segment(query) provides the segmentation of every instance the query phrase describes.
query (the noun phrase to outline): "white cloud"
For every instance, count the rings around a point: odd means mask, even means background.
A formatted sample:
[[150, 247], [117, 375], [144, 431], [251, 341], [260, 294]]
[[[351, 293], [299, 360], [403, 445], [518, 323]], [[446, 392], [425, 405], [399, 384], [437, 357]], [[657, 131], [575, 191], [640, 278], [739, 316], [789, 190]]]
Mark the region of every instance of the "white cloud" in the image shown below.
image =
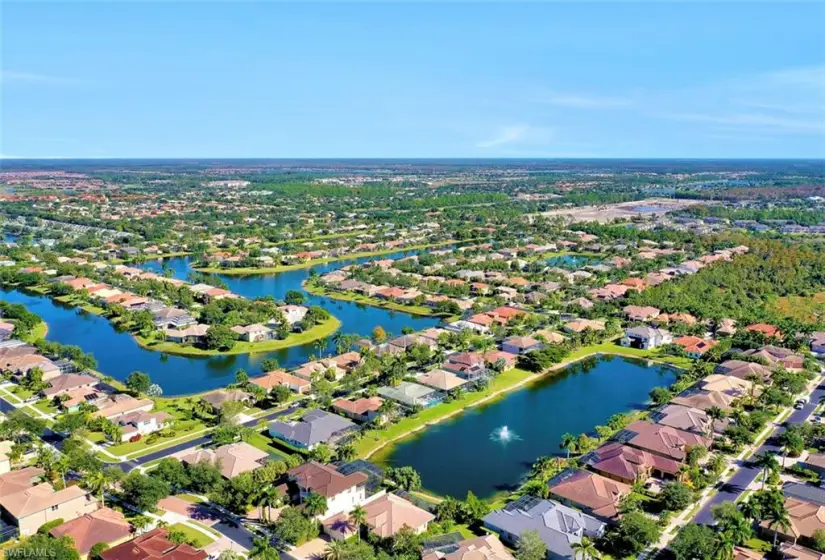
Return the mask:
[[537, 96], [530, 100], [535, 103], [571, 108], [586, 109], [605, 109], [623, 107], [631, 105], [630, 100], [618, 97], [604, 97], [585, 94], [550, 92], [545, 95]]
[[527, 125], [512, 125], [503, 127], [495, 137], [478, 142], [476, 147], [483, 148], [491, 148], [514, 143], [524, 140], [529, 134], [531, 127]]
[[29, 72], [21, 72], [10, 70], [0, 70], [0, 83], [12, 85], [29, 85], [52, 86], [84, 86], [95, 85], [98, 83], [91, 80], [49, 75]]

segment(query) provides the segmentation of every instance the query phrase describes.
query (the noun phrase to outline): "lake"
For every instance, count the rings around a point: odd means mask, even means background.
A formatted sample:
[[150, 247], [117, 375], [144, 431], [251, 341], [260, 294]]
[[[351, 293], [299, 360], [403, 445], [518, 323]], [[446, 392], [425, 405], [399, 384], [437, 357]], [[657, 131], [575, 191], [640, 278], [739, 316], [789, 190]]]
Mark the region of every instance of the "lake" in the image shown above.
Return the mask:
[[550, 266], [560, 268], [567, 270], [578, 270], [586, 266], [593, 265], [597, 265], [601, 263], [601, 259], [582, 255], [565, 254], [548, 258], [545, 262]]
[[[125, 380], [129, 373], [136, 370], [144, 371], [163, 388], [165, 395], [172, 396], [196, 393], [222, 387], [232, 382], [236, 371], [242, 368], [252, 375], [261, 374], [261, 363], [268, 358], [276, 358], [282, 367], [295, 367], [307, 361], [319, 351], [313, 344], [295, 346], [273, 352], [207, 357], [187, 357], [166, 355], [140, 347], [130, 334], [117, 331], [107, 319], [59, 304], [44, 296], [33, 295], [14, 290], [0, 292], [0, 298], [13, 303], [21, 303], [44, 319], [49, 325], [48, 339], [65, 344], [76, 345], [96, 357], [101, 372], [119, 380]], [[404, 327], [422, 330], [440, 323], [440, 318], [416, 316], [307, 294], [307, 304], [324, 307], [342, 322], [341, 332], [369, 336], [374, 328], [380, 325], [389, 333], [399, 335]], [[306, 268], [272, 275], [261, 275], [244, 277], [220, 275], [232, 291], [249, 298], [268, 295], [281, 299], [288, 290], [302, 290], [300, 283], [310, 275]], [[186, 280], [190, 271], [188, 257], [168, 259], [167, 264], [177, 277]], [[356, 261], [337, 262], [315, 267], [321, 274]], [[154, 270], [160, 270], [161, 266], [156, 260], [141, 266]], [[323, 354], [330, 355], [335, 351], [331, 339]], [[406, 254], [402, 252], [379, 258], [398, 258]], [[357, 259], [362, 262], [370, 259]]]
[[[449, 495], [463, 499], [469, 489], [484, 499], [498, 492], [514, 490], [539, 456], [565, 454], [559, 447], [562, 434], [592, 432], [596, 425], [604, 424], [613, 414], [644, 407], [652, 387], [670, 385], [676, 378], [675, 370], [657, 365], [649, 366], [646, 362], [610, 356], [587, 359], [489, 404], [469, 409], [458, 417], [430, 427], [375, 455], [373, 459], [384, 466], [410, 465], [421, 474], [424, 488], [439, 495]], [[510, 441], [502, 441], [493, 435], [505, 425], [511, 436]]]

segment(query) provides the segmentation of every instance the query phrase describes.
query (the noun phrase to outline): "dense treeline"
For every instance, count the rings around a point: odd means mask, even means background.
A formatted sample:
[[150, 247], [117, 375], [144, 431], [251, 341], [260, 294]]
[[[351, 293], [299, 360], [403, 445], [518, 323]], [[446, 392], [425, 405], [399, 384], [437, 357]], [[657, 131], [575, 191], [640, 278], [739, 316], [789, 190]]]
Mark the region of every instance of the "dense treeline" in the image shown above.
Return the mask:
[[629, 297], [631, 303], [656, 306], [665, 312], [688, 312], [702, 318], [718, 319], [728, 317], [745, 321], [774, 320], [766, 305], [779, 296], [808, 296], [825, 290], [825, 249], [815, 244], [795, 245], [774, 240], [752, 240], [749, 244], [751, 250], [748, 254], [737, 257], [733, 262], [719, 263], [704, 269], [697, 274], [649, 288], [643, 292]]

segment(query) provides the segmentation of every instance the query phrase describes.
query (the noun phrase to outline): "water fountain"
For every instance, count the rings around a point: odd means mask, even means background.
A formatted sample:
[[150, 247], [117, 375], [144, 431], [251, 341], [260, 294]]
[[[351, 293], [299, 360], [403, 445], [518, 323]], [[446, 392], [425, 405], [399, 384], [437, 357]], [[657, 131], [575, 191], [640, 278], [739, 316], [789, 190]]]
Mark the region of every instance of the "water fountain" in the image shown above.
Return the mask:
[[521, 439], [518, 435], [510, 430], [507, 425], [503, 425], [492, 432], [489, 438], [493, 441], [499, 442], [506, 445], [507, 443]]

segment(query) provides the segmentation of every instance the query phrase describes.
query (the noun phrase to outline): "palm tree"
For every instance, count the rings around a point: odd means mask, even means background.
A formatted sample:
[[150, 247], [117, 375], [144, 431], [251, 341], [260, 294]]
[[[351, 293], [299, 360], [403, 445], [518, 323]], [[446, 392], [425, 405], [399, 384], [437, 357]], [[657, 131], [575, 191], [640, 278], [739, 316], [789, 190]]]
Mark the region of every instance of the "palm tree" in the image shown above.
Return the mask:
[[757, 456], [755, 463], [763, 472], [762, 489], [764, 490], [766, 480], [770, 474], [779, 471], [780, 466], [774, 454], [764, 452]]
[[107, 488], [109, 482], [106, 476], [102, 470], [89, 473], [83, 480], [85, 486], [94, 494], [99, 494], [101, 505], [105, 507], [105, 491]]
[[324, 551], [323, 556], [323, 560], [343, 560], [345, 557], [345, 553], [344, 544], [342, 541], [332, 540], [327, 546]]
[[59, 473], [61, 477], [64, 489], [66, 485], [66, 473], [71, 469], [70, 459], [65, 455], [60, 455], [57, 459], [54, 464], [54, 468], [55, 472]]
[[268, 538], [259, 537], [254, 539], [252, 548], [249, 553], [248, 558], [259, 558], [262, 560], [277, 560], [280, 558], [280, 554], [278, 550], [274, 548]]
[[323, 495], [313, 492], [304, 500], [304, 507], [305, 511], [309, 517], [314, 517], [322, 514], [326, 511], [328, 506], [326, 498]]
[[755, 393], [757, 386], [762, 384], [763, 380], [761, 376], [755, 373], [749, 373], [745, 379], [751, 383], [749, 391], [749, 398], [752, 406], [755, 402]]
[[713, 439], [714, 429], [714, 423], [725, 418], [726, 416], [726, 412], [720, 408], [715, 406], [711, 406], [706, 410], [706, 414], [710, 420], [708, 424], [708, 437]]
[[366, 511], [361, 505], [357, 505], [351, 512], [350, 516], [355, 526], [357, 536], [360, 541], [362, 527], [366, 524], [366, 518], [367, 516]]
[[135, 533], [140, 533], [144, 529], [153, 523], [153, 520], [149, 517], [145, 515], [138, 515], [131, 519], [131, 524], [133, 529]]
[[778, 537], [778, 532], [781, 528], [784, 532], [790, 529], [790, 519], [783, 503], [776, 508], [772, 508], [768, 513], [766, 518], [769, 523], [769, 527], [774, 529], [773, 546], [775, 550]]
[[281, 493], [277, 490], [275, 486], [270, 485], [266, 485], [262, 491], [257, 496], [256, 504], [261, 510], [262, 519], [267, 523], [270, 521], [270, 517], [271, 509], [281, 504]]
[[579, 543], [573, 543], [570, 545], [574, 553], [574, 559], [581, 558], [582, 560], [597, 559], [601, 557], [600, 552], [596, 549], [595, 545], [588, 536], [583, 536]]
[[379, 408], [379, 412], [380, 412], [389, 419], [390, 419], [394, 416], [398, 409], [398, 405], [395, 401], [388, 399], [384, 399], [382, 403]]
[[571, 451], [575, 449], [576, 437], [569, 433], [566, 433], [561, 436], [560, 448], [565, 449], [567, 453], [567, 457], [569, 460]]
[[714, 556], [714, 560], [732, 560], [734, 556], [734, 548], [736, 544], [733, 538], [727, 532], [721, 532], [717, 534], [716, 550]]

